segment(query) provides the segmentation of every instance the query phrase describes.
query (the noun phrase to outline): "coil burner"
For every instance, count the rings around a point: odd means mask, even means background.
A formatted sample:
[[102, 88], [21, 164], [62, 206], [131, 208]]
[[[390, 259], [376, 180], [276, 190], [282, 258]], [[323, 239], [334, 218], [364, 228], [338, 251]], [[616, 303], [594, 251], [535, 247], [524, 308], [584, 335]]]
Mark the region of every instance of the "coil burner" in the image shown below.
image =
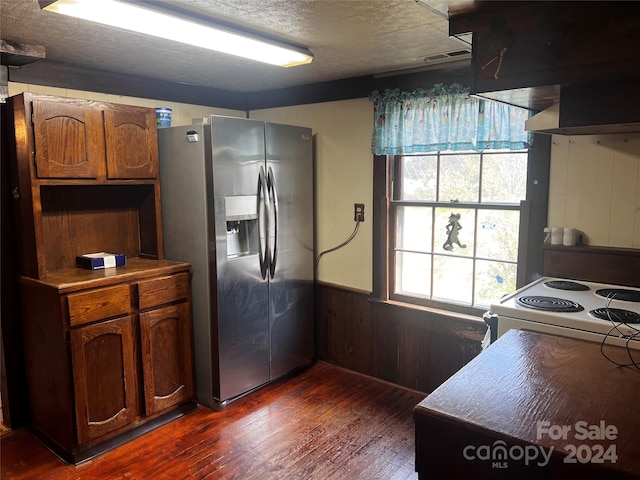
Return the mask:
[[629, 323], [640, 323], [640, 314], [632, 311], [615, 308], [608, 308], [605, 307], [592, 310], [588, 313], [593, 317], [604, 320], [609, 320], [614, 322]]
[[552, 280], [550, 281], [544, 282], [544, 285], [550, 288], [569, 291], [586, 291], [590, 290], [590, 287], [586, 285], [577, 282], [565, 280]]
[[566, 299], [544, 296], [524, 296], [517, 299], [517, 303], [521, 306], [538, 310], [554, 312], [579, 312], [585, 309], [580, 304]]
[[600, 296], [609, 299], [626, 301], [635, 302], [640, 302], [640, 291], [636, 290], [627, 289], [621, 288], [608, 288], [604, 289], [598, 289], [595, 293]]

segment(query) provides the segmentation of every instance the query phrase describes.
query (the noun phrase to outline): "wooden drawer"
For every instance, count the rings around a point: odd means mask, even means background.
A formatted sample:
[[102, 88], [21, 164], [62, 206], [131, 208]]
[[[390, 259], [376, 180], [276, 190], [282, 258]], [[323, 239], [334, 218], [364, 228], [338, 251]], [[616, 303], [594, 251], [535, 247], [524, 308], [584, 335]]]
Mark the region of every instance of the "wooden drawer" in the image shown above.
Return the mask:
[[129, 285], [119, 285], [117, 286], [69, 295], [68, 300], [70, 323], [71, 327], [122, 315], [130, 313], [131, 307], [130, 290]]
[[144, 309], [180, 300], [189, 298], [189, 273], [182, 273], [169, 276], [138, 282], [139, 304], [139, 308]]

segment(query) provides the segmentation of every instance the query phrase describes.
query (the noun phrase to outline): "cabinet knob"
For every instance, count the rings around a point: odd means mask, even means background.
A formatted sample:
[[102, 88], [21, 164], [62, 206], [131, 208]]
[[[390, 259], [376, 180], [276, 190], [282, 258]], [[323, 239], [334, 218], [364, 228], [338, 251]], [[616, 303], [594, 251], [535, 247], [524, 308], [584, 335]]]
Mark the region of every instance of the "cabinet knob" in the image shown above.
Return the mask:
[[15, 200], [19, 200], [21, 197], [19, 190], [19, 187], [14, 187], [12, 190], [13, 199]]

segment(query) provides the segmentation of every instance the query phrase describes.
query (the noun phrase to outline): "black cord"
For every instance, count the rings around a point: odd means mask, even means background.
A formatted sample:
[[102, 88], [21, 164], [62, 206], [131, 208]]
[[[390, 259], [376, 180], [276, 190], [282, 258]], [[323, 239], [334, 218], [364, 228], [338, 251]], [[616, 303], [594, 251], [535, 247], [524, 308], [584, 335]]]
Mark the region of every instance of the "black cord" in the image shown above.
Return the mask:
[[[632, 357], [630, 342], [640, 335], [640, 330], [633, 326], [625, 322], [615, 322], [609, 310], [611, 303], [614, 298], [615, 294], [607, 298], [605, 301], [605, 308], [607, 312], [607, 315], [612, 325], [611, 329], [606, 333], [601, 343], [600, 348], [601, 354], [609, 361], [620, 367], [634, 367], [640, 371], [640, 364]], [[608, 357], [604, 351], [604, 346], [608, 337], [609, 337], [615, 329], [622, 337], [626, 338], [625, 346], [631, 363], [620, 363]], [[619, 328], [621, 324], [636, 332], [634, 334], [629, 334], [622, 331]]]
[[[632, 335], [623, 334], [626, 339], [625, 346], [628, 355], [631, 363], [621, 363], [614, 360], [609, 357], [604, 351], [604, 347], [606, 340], [613, 330], [618, 330], [618, 325], [614, 325], [607, 333], [601, 343], [601, 353], [607, 360], [616, 365], [622, 367], [634, 367], [640, 371], [640, 365], [633, 357], [631, 353], [633, 349], [630, 345], [631, 340], [636, 341], [636, 337], [640, 336], [640, 331]], [[624, 325], [631, 326], [625, 323]]]
[[317, 256], [315, 262], [314, 267], [317, 268], [319, 262], [322, 256], [328, 253], [332, 252], [341, 248], [345, 246], [354, 238], [357, 233], [359, 229], [360, 222], [359, 219], [356, 223], [354, 230], [347, 240], [337, 246], [322, 252]]

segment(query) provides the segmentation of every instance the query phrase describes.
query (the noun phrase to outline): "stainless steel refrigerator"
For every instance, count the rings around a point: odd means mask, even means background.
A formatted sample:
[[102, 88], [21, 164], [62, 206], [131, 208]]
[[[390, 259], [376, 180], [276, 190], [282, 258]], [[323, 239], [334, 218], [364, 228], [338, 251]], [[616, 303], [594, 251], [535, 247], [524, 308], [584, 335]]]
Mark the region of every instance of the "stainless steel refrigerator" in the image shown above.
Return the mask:
[[167, 259], [186, 261], [192, 264], [192, 308], [197, 402], [217, 409], [229, 401], [310, 363], [314, 356], [313, 317], [313, 263], [314, 247], [312, 134], [311, 129], [235, 117], [210, 116], [209, 123], [159, 129], [160, 171], [165, 255]]

